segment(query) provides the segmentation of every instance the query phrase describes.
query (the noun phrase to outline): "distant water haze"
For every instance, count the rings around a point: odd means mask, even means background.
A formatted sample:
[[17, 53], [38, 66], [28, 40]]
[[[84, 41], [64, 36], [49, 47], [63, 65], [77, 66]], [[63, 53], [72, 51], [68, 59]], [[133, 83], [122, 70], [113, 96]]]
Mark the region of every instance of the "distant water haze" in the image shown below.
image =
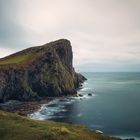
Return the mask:
[[[140, 140], [140, 108], [139, 110], [140, 104], [139, 100], [140, 98], [140, 73], [121, 73], [83, 73], [87, 80], [84, 84], [82, 89], [77, 92], [83, 95], [82, 97], [76, 97], [66, 98], [59, 100], [55, 100], [49, 103], [49, 105], [44, 105], [39, 111], [34, 113], [30, 115], [31, 118], [39, 120], [44, 120], [48, 119], [57, 121], [62, 122], [74, 123], [83, 124], [87, 126], [88, 128], [96, 130], [100, 130], [109, 135], [122, 137], [123, 138], [135, 138], [135, 140]], [[87, 95], [91, 92], [92, 96]]]

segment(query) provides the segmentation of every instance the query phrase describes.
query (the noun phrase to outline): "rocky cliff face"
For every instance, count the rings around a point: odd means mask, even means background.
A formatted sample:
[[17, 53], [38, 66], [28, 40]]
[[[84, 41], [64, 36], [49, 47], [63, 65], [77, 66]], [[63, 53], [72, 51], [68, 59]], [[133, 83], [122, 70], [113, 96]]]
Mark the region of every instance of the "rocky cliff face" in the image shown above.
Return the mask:
[[4, 58], [0, 60], [0, 102], [4, 102], [10, 100], [16, 100], [25, 101], [36, 100], [49, 96], [59, 96], [71, 94], [75, 94], [77, 89], [84, 80], [87, 80], [82, 75], [75, 72], [72, 62], [73, 58], [72, 48], [70, 43], [68, 40], [62, 39], [52, 42], [51, 42], [42, 46], [32, 47]]

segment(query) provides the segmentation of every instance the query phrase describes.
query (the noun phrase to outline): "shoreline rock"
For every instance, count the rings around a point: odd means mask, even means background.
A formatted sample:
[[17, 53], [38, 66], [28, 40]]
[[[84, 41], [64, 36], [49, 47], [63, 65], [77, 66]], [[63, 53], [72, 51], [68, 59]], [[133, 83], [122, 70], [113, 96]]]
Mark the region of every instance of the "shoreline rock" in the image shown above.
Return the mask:
[[19, 115], [28, 117], [28, 115], [33, 113], [39, 110], [43, 104], [47, 104], [52, 101], [56, 99], [62, 99], [66, 97], [78, 97], [75, 95], [69, 95], [69, 96], [53, 97], [47, 97], [39, 101], [34, 101], [22, 102], [14, 100], [10, 100], [10, 101], [4, 103], [0, 103], [0, 110], [4, 110], [3, 111], [15, 113]]
[[88, 93], [88, 96], [92, 96], [92, 93]]

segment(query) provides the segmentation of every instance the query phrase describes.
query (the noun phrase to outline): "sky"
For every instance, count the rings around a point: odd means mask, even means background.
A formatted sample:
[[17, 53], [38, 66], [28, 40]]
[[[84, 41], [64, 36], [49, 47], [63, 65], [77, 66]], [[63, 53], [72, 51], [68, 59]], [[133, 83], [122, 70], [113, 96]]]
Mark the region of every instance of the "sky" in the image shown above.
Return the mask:
[[63, 38], [70, 40], [72, 45], [74, 57], [74, 66], [76, 70], [81, 71], [99, 72], [106, 71], [140, 71], [140, 0], [0, 0], [0, 58], [10, 54], [32, 46], [42, 45], [48, 42]]

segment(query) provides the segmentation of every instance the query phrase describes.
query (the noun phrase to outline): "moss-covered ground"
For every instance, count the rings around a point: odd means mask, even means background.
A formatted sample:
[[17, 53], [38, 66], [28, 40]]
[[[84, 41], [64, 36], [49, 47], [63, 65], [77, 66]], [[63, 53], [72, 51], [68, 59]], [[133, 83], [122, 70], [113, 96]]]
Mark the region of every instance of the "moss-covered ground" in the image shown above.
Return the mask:
[[26, 54], [22, 53], [24, 54], [10, 56], [3, 59], [0, 59], [0, 65], [13, 64], [21, 64], [27, 61], [27, 62], [30, 61], [35, 58], [36, 55], [34, 54]]

